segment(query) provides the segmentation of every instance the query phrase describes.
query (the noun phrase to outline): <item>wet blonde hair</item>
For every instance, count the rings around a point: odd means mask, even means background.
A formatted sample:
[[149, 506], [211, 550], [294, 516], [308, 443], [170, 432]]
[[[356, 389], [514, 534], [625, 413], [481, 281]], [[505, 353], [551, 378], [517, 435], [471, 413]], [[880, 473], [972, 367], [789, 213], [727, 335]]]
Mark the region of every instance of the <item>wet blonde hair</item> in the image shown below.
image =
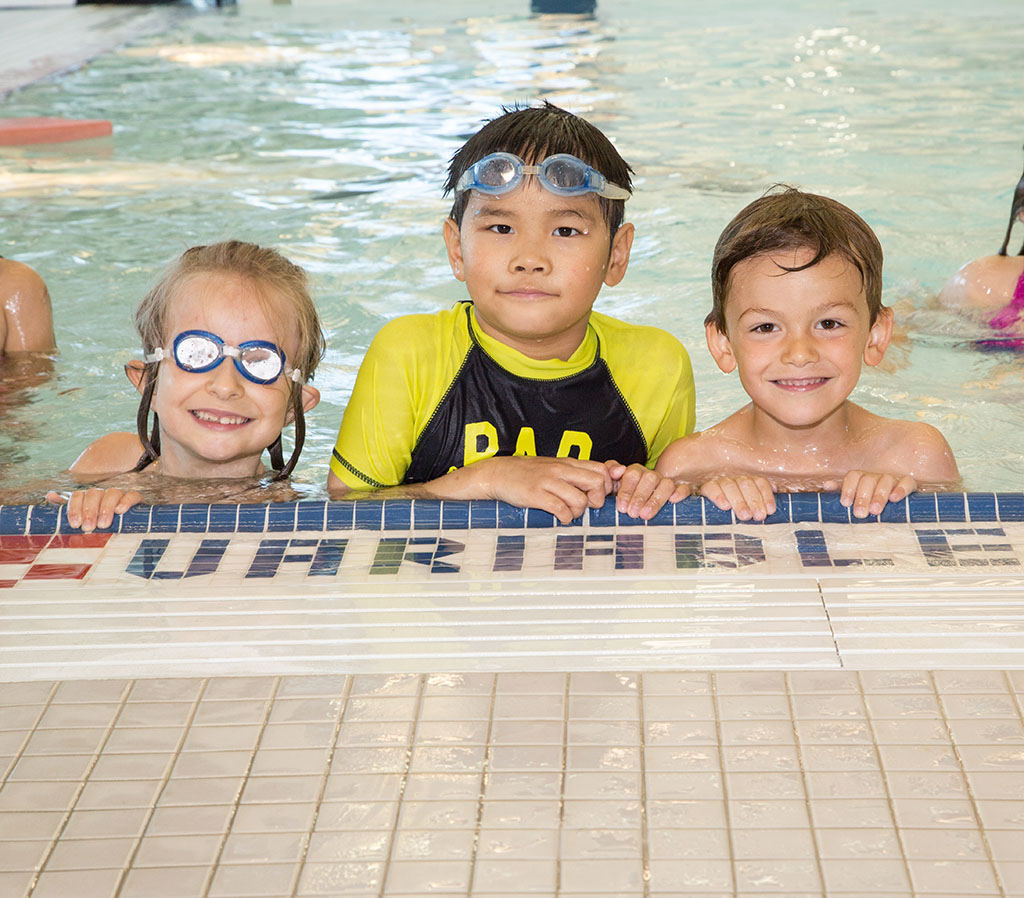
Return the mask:
[[[294, 323], [298, 334], [298, 348], [294, 358], [289, 358], [288, 363], [300, 372], [304, 381], [311, 380], [325, 351], [325, 341], [318, 312], [309, 292], [307, 272], [273, 249], [237, 240], [231, 240], [208, 245], [193, 246], [165, 269], [159, 281], [146, 295], [136, 310], [134, 322], [147, 356], [173, 336], [166, 332], [171, 307], [181, 288], [191, 279], [201, 274], [222, 274], [233, 275], [252, 284], [270, 321]], [[149, 414], [160, 363], [147, 363], [143, 380], [143, 389], [137, 421], [139, 438], [146, 449], [135, 470], [140, 470], [159, 456], [159, 423], [154, 413], [152, 430], [149, 426]], [[295, 427], [295, 448], [288, 464], [283, 463], [280, 437], [268, 448], [277, 479], [288, 476], [294, 467], [303, 443], [305, 429], [300, 384], [291, 383], [291, 395]], [[284, 301], [286, 308], [279, 308], [271, 300], [272, 296]]]

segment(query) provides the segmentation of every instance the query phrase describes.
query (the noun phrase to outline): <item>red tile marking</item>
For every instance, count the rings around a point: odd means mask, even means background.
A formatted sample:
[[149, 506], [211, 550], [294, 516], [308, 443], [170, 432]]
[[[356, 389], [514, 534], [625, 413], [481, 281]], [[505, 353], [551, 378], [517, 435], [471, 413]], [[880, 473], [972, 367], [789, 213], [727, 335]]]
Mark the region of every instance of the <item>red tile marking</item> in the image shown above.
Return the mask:
[[30, 563], [34, 561], [40, 551], [48, 545], [53, 537], [52, 535], [2, 535], [0, 539], [0, 563]]
[[34, 564], [22, 578], [26, 580], [82, 579], [91, 568], [92, 564]]

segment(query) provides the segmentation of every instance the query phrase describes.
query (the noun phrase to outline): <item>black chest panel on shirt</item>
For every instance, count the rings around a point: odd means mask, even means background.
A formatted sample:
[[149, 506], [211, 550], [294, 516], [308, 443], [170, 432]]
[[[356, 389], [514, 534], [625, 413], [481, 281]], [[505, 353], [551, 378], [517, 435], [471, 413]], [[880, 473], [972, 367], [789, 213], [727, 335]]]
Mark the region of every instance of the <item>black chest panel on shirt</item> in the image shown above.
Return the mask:
[[605, 361], [599, 355], [588, 369], [555, 381], [519, 377], [502, 368], [474, 342], [449, 390], [439, 404], [414, 449], [404, 483], [419, 483], [435, 479], [468, 462], [492, 455], [532, 454], [549, 457], [561, 456], [583, 457], [602, 462], [612, 458], [624, 464], [647, 463], [647, 446], [639, 425], [617, 388]]

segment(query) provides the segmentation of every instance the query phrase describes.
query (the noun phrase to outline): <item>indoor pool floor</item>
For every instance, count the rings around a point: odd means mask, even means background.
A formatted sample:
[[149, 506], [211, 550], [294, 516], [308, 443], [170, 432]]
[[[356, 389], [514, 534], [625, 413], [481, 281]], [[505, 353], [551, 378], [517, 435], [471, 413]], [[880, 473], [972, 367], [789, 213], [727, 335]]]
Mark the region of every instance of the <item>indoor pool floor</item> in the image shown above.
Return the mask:
[[889, 508], [883, 519], [853, 524], [833, 496], [785, 496], [771, 524], [740, 524], [700, 500], [687, 500], [644, 527], [618, 518], [610, 504], [568, 527], [499, 503], [381, 502], [138, 508], [98, 535], [68, 533], [56, 507], [0, 507], [0, 895], [87, 898], [250, 896], [832, 896], [1024, 896], [1024, 494], [922, 495]]

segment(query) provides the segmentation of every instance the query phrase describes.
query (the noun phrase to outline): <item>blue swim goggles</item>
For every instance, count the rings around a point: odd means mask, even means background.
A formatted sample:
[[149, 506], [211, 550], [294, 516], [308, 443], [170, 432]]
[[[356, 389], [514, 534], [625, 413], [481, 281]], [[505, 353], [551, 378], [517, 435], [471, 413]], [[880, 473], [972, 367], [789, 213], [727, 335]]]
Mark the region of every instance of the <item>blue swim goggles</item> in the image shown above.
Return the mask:
[[202, 330], [190, 330], [181, 333], [174, 339], [172, 352], [160, 347], [144, 358], [147, 363], [159, 362], [166, 358], [172, 358], [180, 369], [193, 373], [202, 373], [217, 367], [225, 357], [231, 357], [238, 372], [249, 381], [264, 385], [273, 383], [283, 374], [295, 383], [303, 383], [301, 372], [286, 365], [285, 353], [272, 342], [260, 340], [247, 341], [235, 346], [225, 343], [218, 335]]
[[630, 196], [629, 191], [609, 181], [606, 177], [578, 158], [569, 154], [558, 154], [547, 157], [538, 165], [528, 165], [519, 157], [511, 153], [497, 152], [483, 157], [462, 174], [455, 188], [456, 195], [471, 189], [489, 195], [503, 195], [515, 189], [526, 175], [535, 175], [547, 190], [559, 196], [578, 196], [590, 193], [612, 200], [627, 200]]

